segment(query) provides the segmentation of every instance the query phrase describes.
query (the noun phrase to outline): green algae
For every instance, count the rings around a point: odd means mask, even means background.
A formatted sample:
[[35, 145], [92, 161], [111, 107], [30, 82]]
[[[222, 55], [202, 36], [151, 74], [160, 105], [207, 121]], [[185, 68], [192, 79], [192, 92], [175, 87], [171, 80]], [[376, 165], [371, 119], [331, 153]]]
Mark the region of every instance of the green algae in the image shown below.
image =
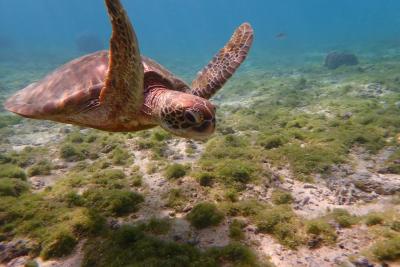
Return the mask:
[[0, 129], [2, 128], [9, 127], [13, 125], [20, 124], [23, 119], [21, 117], [10, 115], [0, 115]]
[[218, 209], [216, 205], [212, 203], [200, 203], [193, 207], [193, 208], [187, 216], [187, 220], [190, 221], [191, 225], [198, 229], [203, 229], [212, 226], [216, 226], [221, 223], [224, 218], [224, 214], [219, 210]]
[[278, 205], [289, 204], [293, 203], [294, 200], [291, 194], [288, 192], [282, 190], [276, 189], [271, 194], [271, 199], [273, 204]]
[[245, 224], [243, 221], [236, 219], [234, 219], [229, 226], [229, 237], [232, 239], [237, 241], [242, 240], [245, 238], [244, 230]]
[[83, 195], [84, 201], [84, 205], [92, 208], [98, 211], [108, 215], [114, 215], [119, 216], [131, 213], [137, 211], [139, 204], [144, 201], [143, 197], [137, 193], [126, 190], [116, 189], [88, 189]]
[[181, 164], [175, 163], [174, 164], [168, 165], [165, 169], [164, 174], [167, 179], [177, 179], [185, 176], [187, 172], [187, 167]]
[[339, 226], [344, 228], [348, 228], [357, 223], [358, 222], [358, 218], [356, 216], [352, 215], [346, 210], [337, 208], [332, 211], [330, 215], [339, 225]]
[[[190, 245], [164, 241], [145, 234], [140, 228], [132, 225], [126, 225], [115, 231], [110, 231], [101, 237], [89, 241], [85, 246], [85, 256], [83, 266], [164, 266], [221, 266], [221, 264], [229, 264], [235, 266], [265, 266], [259, 262], [253, 252], [241, 244], [233, 243], [227, 246], [220, 248], [214, 248], [202, 251]], [[98, 255], [104, 255], [99, 258]]]
[[47, 160], [41, 160], [27, 169], [27, 172], [28, 176], [47, 175], [48, 175], [52, 172], [51, 171], [53, 168], [52, 164]]
[[306, 230], [307, 234], [310, 234], [313, 239], [318, 241], [318, 246], [322, 245], [320, 244], [330, 245], [335, 243], [337, 239], [337, 235], [334, 227], [325, 220], [323, 219], [313, 219], [315, 220], [311, 220], [306, 223]]
[[396, 260], [400, 259], [400, 236], [390, 238], [386, 240], [378, 242], [373, 246], [372, 251], [375, 257], [380, 260]]
[[20, 179], [8, 178], [0, 178], [0, 197], [3, 196], [15, 196], [13, 197], [19, 196], [24, 193], [28, 191], [30, 187], [29, 183], [25, 182]]
[[187, 203], [188, 198], [184, 192], [179, 188], [173, 188], [167, 192], [164, 196], [164, 197], [166, 200], [166, 206], [177, 210], [182, 210], [185, 206]]
[[[342, 210], [335, 210], [324, 217], [302, 222], [289, 205], [294, 200], [285, 192], [274, 190], [272, 194], [272, 204], [245, 200], [238, 197], [248, 184], [264, 182], [270, 178], [265, 168], [265, 162], [277, 168], [288, 168], [297, 179], [311, 181], [315, 174], [329, 175], [332, 166], [349, 162], [352, 148], [362, 147], [372, 154], [378, 153], [382, 148], [393, 146], [398, 150], [396, 139], [400, 129], [400, 110], [396, 104], [400, 99], [398, 94], [400, 84], [397, 78], [400, 69], [398, 65], [377, 63], [373, 69], [341, 68], [331, 72], [314, 66], [299, 70], [300, 75], [274, 77], [263, 74], [250, 77], [243, 76], [235, 82], [230, 83], [222, 93], [224, 97], [218, 112], [219, 124], [216, 135], [206, 142], [204, 151], [197, 162], [193, 162], [193, 171], [183, 173], [181, 167], [165, 166], [172, 169], [166, 177], [194, 176], [206, 190], [221, 189], [225, 198], [216, 205], [229, 219], [238, 216], [246, 217], [257, 226], [257, 230], [271, 235], [284, 246], [294, 249], [315, 238], [321, 240], [319, 245], [332, 245], [336, 240], [336, 235], [328, 221], [332, 219], [343, 228], [360, 223], [360, 219]], [[38, 155], [48, 155], [49, 151], [29, 148], [21, 152], [0, 155], [0, 162], [5, 171], [0, 181], [1, 204], [6, 203], [0, 210], [0, 222], [1, 235], [5, 234], [7, 239], [27, 235], [38, 241], [42, 248], [41, 254], [45, 258], [67, 255], [82, 238], [87, 238], [85, 266], [123, 266], [131, 264], [185, 264], [218, 266], [222, 263], [236, 263], [242, 266], [256, 266], [254, 256], [248, 249], [236, 244], [224, 248], [202, 252], [191, 246], [162, 241], [153, 236], [167, 233], [166, 222], [151, 219], [146, 226], [133, 226], [129, 229], [117, 230], [108, 229], [94, 236], [90, 235], [104, 225], [103, 217], [126, 216], [140, 208], [142, 198], [132, 191], [132, 187], [140, 187], [142, 183], [142, 174], [136, 170], [127, 175], [120, 171], [111, 170], [116, 165], [127, 169], [134, 160], [125, 144], [128, 139], [138, 150], [149, 150], [152, 161], [149, 166], [149, 174], [164, 170], [167, 148], [171, 135], [160, 129], [130, 134], [108, 134], [95, 131], [70, 133], [60, 145], [60, 154], [66, 161], [79, 162], [63, 180], [39, 195], [31, 194], [22, 173], [45, 175], [52, 169], [39, 161]], [[396, 259], [397, 239], [391, 236], [376, 245], [373, 250], [376, 257], [382, 260]], [[181, 189], [175, 188], [165, 194], [167, 206], [181, 211], [190, 199]], [[387, 227], [395, 232], [398, 227], [395, 220], [376, 220], [381, 215], [371, 216], [363, 220], [371, 227]], [[361, 94], [366, 84], [378, 82], [387, 88], [388, 93], [381, 96], [366, 96]], [[243, 240], [243, 225], [235, 218], [230, 227], [231, 239]], [[386, 163], [390, 173], [399, 173], [397, 161], [399, 157], [397, 150]], [[9, 116], [0, 119], [8, 125], [20, 123], [19, 119]], [[251, 98], [251, 104], [235, 105], [234, 100], [238, 97], [244, 99]], [[78, 193], [81, 188], [90, 188], [84, 194]], [[81, 221], [69, 222], [74, 217], [80, 217]], [[251, 92], [244, 92], [242, 88], [252, 88]], [[128, 251], [141, 251], [137, 256]], [[193, 149], [187, 148], [187, 153], [194, 153]], [[160, 255], [155, 255], [154, 250], [160, 251]], [[48, 239], [44, 237], [54, 232]], [[98, 257], [100, 252], [105, 257]], [[21, 206], [20, 201], [27, 206]]]
[[2, 164], [0, 170], [0, 178], [15, 178], [19, 179], [26, 180], [26, 175], [25, 171], [21, 168], [15, 165], [11, 164]]

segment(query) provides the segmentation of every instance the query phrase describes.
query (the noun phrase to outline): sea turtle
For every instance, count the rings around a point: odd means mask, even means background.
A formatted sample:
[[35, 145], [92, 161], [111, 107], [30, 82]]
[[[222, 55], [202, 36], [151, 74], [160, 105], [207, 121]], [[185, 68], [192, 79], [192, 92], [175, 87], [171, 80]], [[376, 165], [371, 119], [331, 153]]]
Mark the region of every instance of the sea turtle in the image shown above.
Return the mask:
[[158, 125], [170, 132], [178, 136], [197, 139], [205, 138], [214, 132], [216, 123], [215, 116], [215, 107], [207, 100], [219, 90], [246, 58], [253, 41], [253, 28], [247, 23], [242, 24], [235, 32], [230, 40], [203, 70], [199, 72], [191, 87], [156, 62], [146, 57], [140, 55], [137, 38], [125, 10], [119, 0], [105, 0], [112, 26], [112, 34], [110, 42], [110, 51], [101, 51], [81, 57], [66, 64], [53, 72], [40, 81], [32, 84], [21, 90], [9, 98], [5, 103], [5, 109], [25, 117], [34, 119], [49, 120], [114, 132], [127, 132], [148, 129]]

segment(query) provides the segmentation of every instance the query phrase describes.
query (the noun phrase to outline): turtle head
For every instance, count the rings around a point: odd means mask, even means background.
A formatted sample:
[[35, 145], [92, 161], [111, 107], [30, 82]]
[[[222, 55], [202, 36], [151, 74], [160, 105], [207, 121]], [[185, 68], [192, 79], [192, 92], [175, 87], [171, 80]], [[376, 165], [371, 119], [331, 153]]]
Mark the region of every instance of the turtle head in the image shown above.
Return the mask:
[[165, 102], [165, 104], [160, 111], [159, 118], [161, 127], [174, 134], [182, 137], [196, 139], [204, 139], [211, 135], [215, 130], [216, 123], [215, 114], [215, 106], [211, 104], [211, 102], [207, 100], [190, 94], [179, 93], [170, 96]]

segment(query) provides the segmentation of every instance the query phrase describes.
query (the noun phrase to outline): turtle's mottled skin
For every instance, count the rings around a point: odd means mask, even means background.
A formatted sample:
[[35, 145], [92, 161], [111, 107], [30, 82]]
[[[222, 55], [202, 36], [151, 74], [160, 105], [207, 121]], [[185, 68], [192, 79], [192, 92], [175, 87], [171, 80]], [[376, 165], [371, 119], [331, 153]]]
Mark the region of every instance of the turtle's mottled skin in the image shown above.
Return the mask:
[[214, 106], [207, 100], [221, 88], [245, 59], [253, 41], [253, 31], [250, 25], [246, 23], [242, 25], [237, 29], [229, 42], [199, 74], [190, 87], [159, 64], [152, 60], [140, 55], [138, 44], [135, 33], [127, 15], [119, 0], [105, 0], [113, 29], [110, 44], [110, 51], [102, 51], [91, 54], [72, 61], [56, 70], [37, 83], [32, 84], [18, 92], [6, 101], [5, 107], [10, 111], [29, 118], [48, 120], [94, 128], [106, 131], [119, 132], [137, 131], [159, 126], [176, 135], [189, 138], [205, 138], [214, 132], [216, 123]]

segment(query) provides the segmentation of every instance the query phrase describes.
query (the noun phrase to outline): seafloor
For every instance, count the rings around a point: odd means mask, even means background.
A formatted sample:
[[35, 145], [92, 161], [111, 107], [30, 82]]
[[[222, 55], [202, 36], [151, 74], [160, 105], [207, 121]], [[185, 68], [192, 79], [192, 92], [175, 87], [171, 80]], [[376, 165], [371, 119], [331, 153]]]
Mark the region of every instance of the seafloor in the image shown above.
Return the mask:
[[[216, 134], [206, 142], [197, 142], [174, 137], [160, 129], [135, 133], [113, 134], [48, 122], [21, 119], [2, 110], [0, 117], [0, 261], [6, 266], [337, 266], [400, 266], [400, 56], [400, 50], [389, 49], [382, 55], [359, 54], [360, 64], [331, 70], [323, 66], [324, 53], [311, 54], [300, 64], [263, 63], [254, 56], [214, 99], [218, 107], [218, 128]], [[16, 90], [38, 79], [60, 63], [56, 60], [48, 61], [36, 60], [0, 63], [0, 101]], [[179, 62], [166, 65], [189, 79], [194, 70]]]

